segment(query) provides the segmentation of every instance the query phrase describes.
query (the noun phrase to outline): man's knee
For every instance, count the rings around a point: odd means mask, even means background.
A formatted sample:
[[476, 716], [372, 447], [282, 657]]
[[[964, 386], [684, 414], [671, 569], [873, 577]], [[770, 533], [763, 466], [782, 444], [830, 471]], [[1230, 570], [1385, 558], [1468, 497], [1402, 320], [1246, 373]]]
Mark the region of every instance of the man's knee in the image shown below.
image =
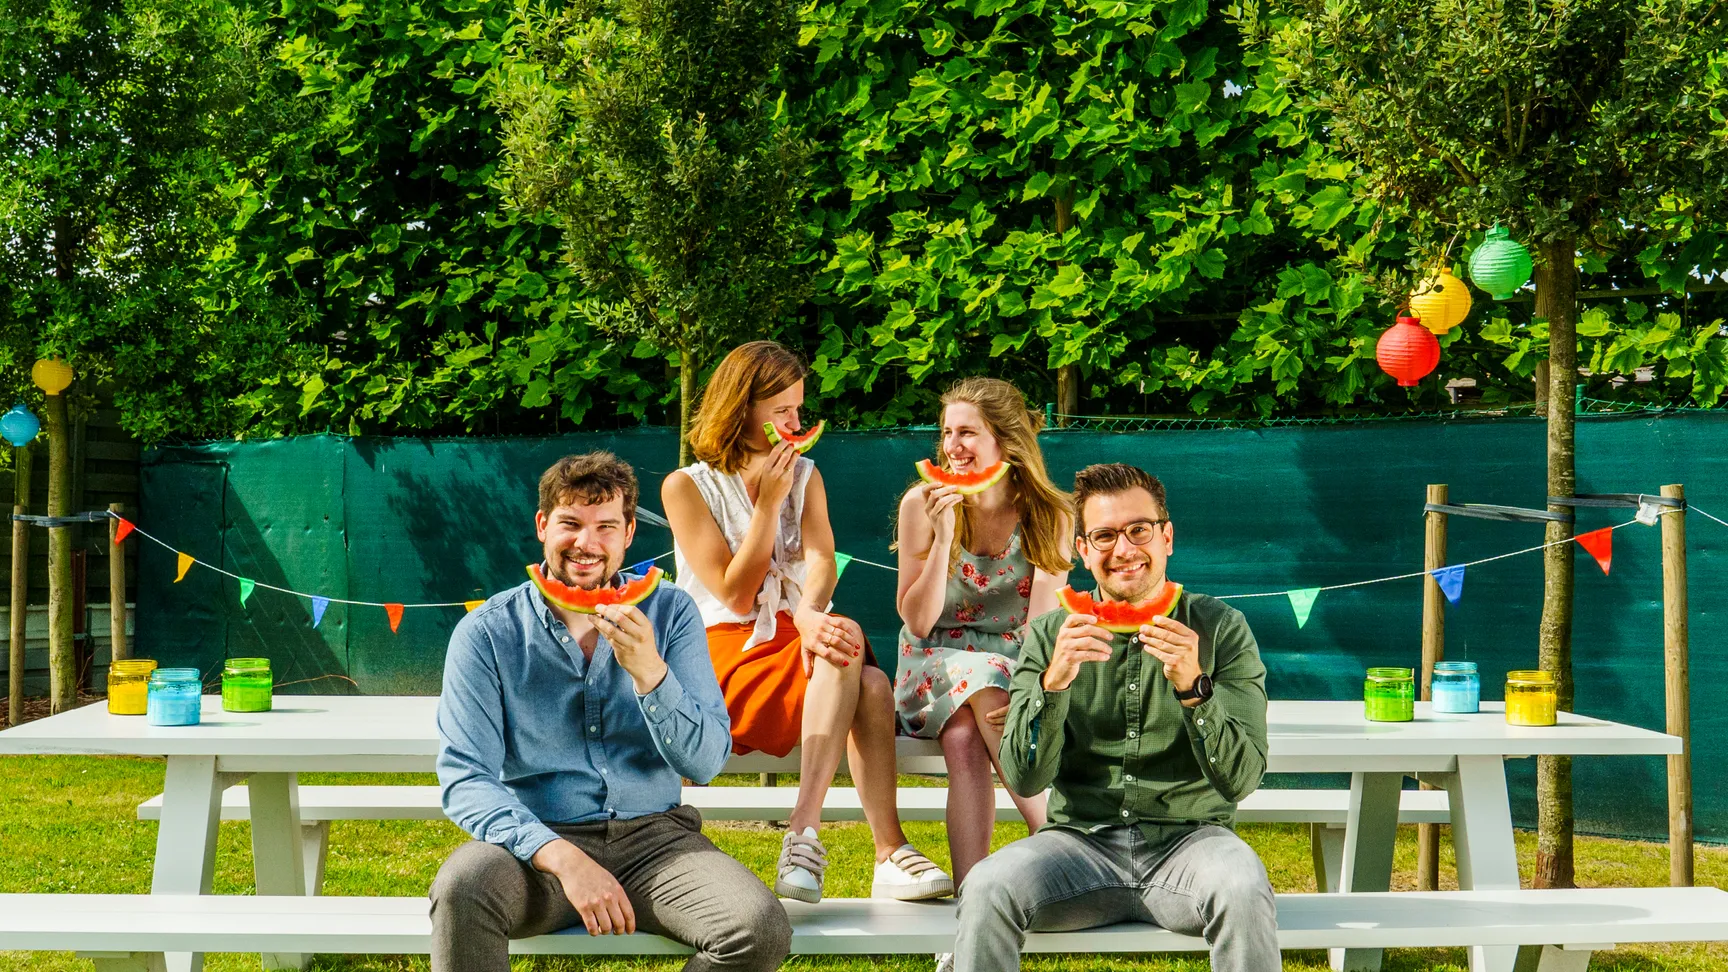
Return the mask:
[[967, 876], [963, 893], [959, 900], [959, 921], [1005, 921], [1023, 930], [1029, 926], [1033, 917], [1030, 905], [1024, 898], [1023, 892], [1029, 885], [1022, 858], [1027, 855], [1016, 853], [1015, 844], [989, 855], [977, 864]]
[[433, 921], [450, 920], [465, 924], [474, 921], [501, 922], [508, 926], [509, 916], [504, 913], [505, 887], [508, 882], [521, 880], [521, 866], [514, 856], [500, 846], [478, 841], [470, 841], [459, 846], [439, 869], [429, 891]]
[[1232, 834], [1228, 842], [1219, 847], [1216, 865], [1208, 870], [1207, 891], [1215, 913], [1228, 913], [1235, 918], [1253, 920], [1260, 918], [1275, 920], [1276, 908], [1275, 897], [1264, 865], [1258, 853]]
[[765, 886], [756, 881], [757, 888], [736, 896], [723, 921], [706, 949], [728, 970], [735, 969], [745, 972], [766, 972], [779, 968], [790, 951], [792, 930], [785, 908]]

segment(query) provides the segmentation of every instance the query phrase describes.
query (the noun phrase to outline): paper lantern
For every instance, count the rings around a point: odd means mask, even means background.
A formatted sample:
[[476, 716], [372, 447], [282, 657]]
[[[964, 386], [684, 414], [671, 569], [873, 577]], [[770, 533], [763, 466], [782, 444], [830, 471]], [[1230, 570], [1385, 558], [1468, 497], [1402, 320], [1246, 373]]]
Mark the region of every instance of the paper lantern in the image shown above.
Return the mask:
[[37, 387], [50, 396], [61, 394], [73, 381], [73, 370], [61, 359], [43, 359], [36, 362], [32, 371], [32, 378]]
[[1496, 225], [1488, 231], [1484, 240], [1471, 255], [1469, 268], [1473, 281], [1497, 300], [1510, 300], [1529, 280], [1532, 273], [1532, 260], [1528, 250], [1510, 237], [1508, 230]]
[[1378, 363], [1387, 374], [1395, 378], [1400, 386], [1413, 386], [1436, 369], [1441, 350], [1436, 337], [1414, 316], [1399, 316], [1395, 325], [1382, 334], [1377, 343], [1376, 356]]
[[0, 436], [16, 447], [22, 447], [34, 440], [40, 429], [40, 421], [21, 401], [0, 417]]
[[1409, 302], [1410, 311], [1434, 334], [1443, 335], [1464, 321], [1473, 305], [1466, 283], [1454, 275], [1451, 268], [1447, 267], [1420, 282]]

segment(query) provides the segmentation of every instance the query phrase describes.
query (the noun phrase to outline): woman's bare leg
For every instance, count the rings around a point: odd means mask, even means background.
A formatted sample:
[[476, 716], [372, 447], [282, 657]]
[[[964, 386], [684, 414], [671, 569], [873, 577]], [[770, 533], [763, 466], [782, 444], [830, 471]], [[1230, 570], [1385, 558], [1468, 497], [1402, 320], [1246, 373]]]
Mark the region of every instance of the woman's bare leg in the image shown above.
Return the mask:
[[948, 773], [948, 793], [946, 821], [955, 886], [959, 888], [970, 869], [989, 853], [995, 818], [994, 786], [991, 774], [992, 756], [984, 740], [971, 707], [963, 705], [950, 716], [939, 735]]
[[[988, 750], [991, 762], [1000, 776], [1000, 750], [1002, 739], [1001, 730], [991, 726], [985, 717], [989, 713], [1007, 705], [1009, 700], [1007, 692], [997, 688], [987, 688], [974, 693], [968, 700], [968, 704], [974, 711], [980, 733]], [[1036, 833], [1047, 821], [1046, 806], [1047, 794], [1042, 793], [1030, 798], [1020, 796], [1010, 791], [1011, 798], [1027, 824], [1029, 833]]]
[[845, 749], [847, 732], [853, 723], [860, 696], [860, 674], [865, 668], [861, 658], [854, 658], [849, 666], [839, 667], [817, 656], [808, 682], [802, 713], [799, 793], [787, 824], [796, 833], [809, 828], [820, 829], [822, 806]]
[[880, 668], [867, 667], [861, 673], [862, 683], [856, 699], [848, 744], [849, 763], [866, 819], [871, 829], [878, 863], [885, 860], [907, 842], [898, 817], [894, 703], [892, 685]]

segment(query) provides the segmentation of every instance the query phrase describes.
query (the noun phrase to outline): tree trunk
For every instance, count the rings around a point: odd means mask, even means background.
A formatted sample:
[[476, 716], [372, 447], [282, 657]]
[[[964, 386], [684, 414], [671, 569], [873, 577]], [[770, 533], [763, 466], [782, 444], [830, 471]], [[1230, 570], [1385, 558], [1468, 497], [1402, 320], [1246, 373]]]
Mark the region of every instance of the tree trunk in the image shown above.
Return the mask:
[[689, 465], [693, 460], [690, 442], [690, 432], [695, 410], [698, 371], [693, 352], [688, 347], [680, 348], [679, 443], [679, 467]]
[[[1058, 366], [1056, 377], [1056, 397], [1057, 425], [1066, 425], [1068, 420], [1062, 416], [1078, 415], [1079, 409], [1081, 373], [1077, 362]], [[1059, 234], [1066, 233], [1073, 225], [1073, 184], [1065, 182], [1063, 187], [1055, 196], [1054, 229]]]
[[[57, 713], [73, 707], [77, 697], [77, 674], [73, 638], [74, 628], [72, 578], [72, 538], [69, 526], [49, 528], [49, 596], [48, 609], [51, 712]], [[71, 455], [66, 393], [45, 397], [45, 408], [49, 438], [49, 486], [47, 516], [65, 516], [71, 512]]]
[[[1552, 497], [1572, 497], [1575, 492], [1575, 392], [1577, 381], [1575, 246], [1571, 240], [1563, 238], [1542, 243], [1536, 273], [1536, 316], [1548, 322], [1550, 340], [1547, 436], [1547, 492]], [[1573, 704], [1571, 645], [1574, 587], [1574, 549], [1567, 541], [1575, 533], [1570, 523], [1549, 522], [1545, 539], [1555, 545], [1544, 550], [1544, 600], [1539, 632], [1539, 666], [1556, 675], [1559, 710], [1571, 711]], [[1571, 764], [1568, 757], [1539, 757], [1537, 770], [1538, 844], [1534, 885], [1538, 888], [1574, 888], [1573, 834], [1574, 830]], [[1552, 512], [1573, 512], [1569, 507], [1550, 505]]]

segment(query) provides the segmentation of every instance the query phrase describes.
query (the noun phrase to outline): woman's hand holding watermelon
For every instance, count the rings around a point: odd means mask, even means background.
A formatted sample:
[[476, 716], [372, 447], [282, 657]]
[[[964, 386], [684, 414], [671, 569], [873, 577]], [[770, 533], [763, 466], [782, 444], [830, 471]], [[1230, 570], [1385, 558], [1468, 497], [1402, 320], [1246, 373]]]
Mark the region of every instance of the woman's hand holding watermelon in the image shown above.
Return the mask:
[[865, 639], [856, 621], [840, 616], [806, 609], [798, 612], [793, 621], [799, 631], [805, 673], [807, 677], [813, 672], [814, 657], [819, 656], [836, 667], [849, 667], [851, 661], [860, 658]]
[[617, 663], [631, 675], [637, 695], [645, 695], [657, 688], [664, 679], [668, 667], [658, 652], [652, 625], [637, 607], [629, 605], [601, 605], [596, 608], [594, 624], [611, 645]]
[[755, 507], [759, 510], [766, 509], [776, 513], [791, 491], [795, 462], [800, 454], [792, 444], [783, 441], [771, 447], [767, 456], [746, 480], [754, 497]]
[[966, 498], [953, 486], [941, 486], [927, 483], [921, 486], [925, 514], [934, 531], [933, 549], [945, 549], [952, 543], [956, 522], [955, 508]]

